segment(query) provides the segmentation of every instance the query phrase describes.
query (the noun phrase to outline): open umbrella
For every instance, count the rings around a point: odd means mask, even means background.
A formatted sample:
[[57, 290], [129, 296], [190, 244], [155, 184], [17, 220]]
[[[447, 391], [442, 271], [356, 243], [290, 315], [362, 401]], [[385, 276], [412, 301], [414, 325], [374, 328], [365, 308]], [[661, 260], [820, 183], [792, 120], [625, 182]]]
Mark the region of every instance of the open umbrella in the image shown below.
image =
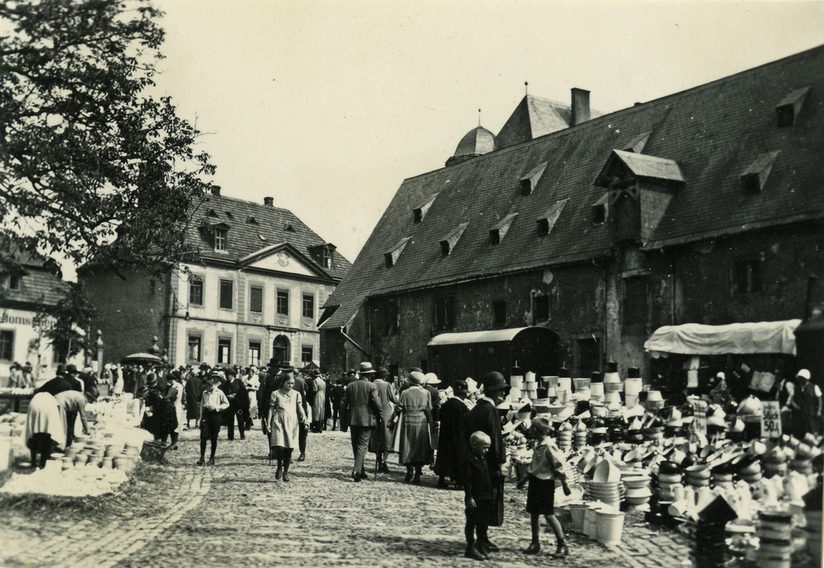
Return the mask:
[[160, 357], [157, 356], [150, 353], [141, 352], [139, 353], [135, 353], [125, 356], [121, 361], [122, 364], [138, 364], [159, 365], [163, 363]]
[[313, 362], [311, 361], [300, 370], [305, 373], [310, 371], [319, 370], [319, 366]]

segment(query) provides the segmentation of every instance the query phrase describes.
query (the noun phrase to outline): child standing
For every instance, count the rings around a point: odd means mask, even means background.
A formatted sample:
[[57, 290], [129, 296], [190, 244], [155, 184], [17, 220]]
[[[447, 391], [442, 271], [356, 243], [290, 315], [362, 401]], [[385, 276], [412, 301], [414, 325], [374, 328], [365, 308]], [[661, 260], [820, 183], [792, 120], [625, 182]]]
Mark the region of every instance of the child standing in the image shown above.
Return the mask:
[[[531, 544], [521, 552], [525, 554], [536, 554], [540, 552], [539, 532], [540, 528], [540, 516], [544, 515], [556, 538], [557, 548], [555, 556], [566, 556], [569, 552], [560, 523], [554, 514], [555, 479], [560, 481], [566, 494], [570, 492], [563, 472], [564, 460], [561, 452], [550, 437], [551, 427], [545, 419], [537, 418], [532, 421], [529, 434], [537, 443], [533, 451], [533, 457], [528, 469], [527, 511], [531, 518]], [[527, 480], [522, 480], [518, 484], [520, 489]]]
[[470, 437], [470, 453], [463, 465], [462, 479], [464, 484], [465, 500], [466, 507], [465, 511], [466, 517], [465, 534], [467, 545], [465, 556], [477, 560], [484, 560], [488, 558], [489, 552], [485, 547], [491, 510], [494, 504], [492, 483], [486, 455], [491, 445], [491, 439], [487, 434], [481, 431], [476, 431]]

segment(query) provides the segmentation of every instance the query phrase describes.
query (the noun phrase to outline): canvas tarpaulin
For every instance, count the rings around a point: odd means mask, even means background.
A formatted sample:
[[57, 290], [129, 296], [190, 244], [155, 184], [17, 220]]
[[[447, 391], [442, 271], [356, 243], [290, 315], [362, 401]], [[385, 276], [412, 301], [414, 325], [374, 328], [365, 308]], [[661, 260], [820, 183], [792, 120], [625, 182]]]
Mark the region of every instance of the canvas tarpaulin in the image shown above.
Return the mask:
[[664, 326], [656, 330], [644, 344], [644, 348], [654, 354], [667, 353], [693, 355], [754, 354], [795, 354], [795, 340], [794, 331], [801, 322], [800, 318], [786, 321], [737, 323], [722, 325], [686, 324], [671, 326]]

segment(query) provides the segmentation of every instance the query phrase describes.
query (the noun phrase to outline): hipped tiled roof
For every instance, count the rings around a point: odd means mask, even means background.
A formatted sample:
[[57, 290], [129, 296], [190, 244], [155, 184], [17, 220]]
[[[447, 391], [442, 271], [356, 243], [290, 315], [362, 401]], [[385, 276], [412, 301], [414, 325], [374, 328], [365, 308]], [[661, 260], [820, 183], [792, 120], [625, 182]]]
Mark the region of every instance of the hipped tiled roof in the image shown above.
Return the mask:
[[[289, 210], [218, 195], [209, 195], [196, 211], [187, 234], [187, 242], [198, 246], [204, 261], [215, 260], [222, 262], [230, 261], [239, 262], [264, 249], [287, 243], [304, 255], [315, 264], [315, 268], [333, 279], [340, 279], [345, 275], [351, 266], [350, 262], [335, 250], [332, 259], [332, 267], [328, 269], [324, 268], [315, 259], [310, 248], [328, 243], [313, 231]], [[204, 222], [212, 227], [219, 226], [227, 228], [227, 244], [225, 252], [215, 252], [207, 232], [202, 229]]]
[[[824, 46], [692, 89], [600, 117], [515, 146], [503, 148], [465, 162], [404, 180], [348, 274], [325, 305], [339, 307], [323, 327], [346, 326], [366, 297], [590, 259], [610, 254], [609, 224], [592, 224], [592, 205], [603, 198], [605, 189], [592, 184], [615, 149], [633, 147], [649, 132], [642, 153], [676, 162], [685, 182], [675, 193], [665, 214], [644, 248], [655, 248], [808, 219], [824, 219], [824, 180], [819, 167], [824, 151]], [[767, 152], [781, 152], [761, 193], [742, 192], [739, 176], [753, 161], [754, 157]], [[776, 104], [792, 90], [811, 87], [802, 110], [793, 126], [777, 127]], [[490, 245], [487, 231], [509, 213], [522, 213], [511, 229], [500, 245]], [[541, 236], [534, 221], [562, 199], [568, 199], [549, 236]], [[460, 223], [469, 223], [455, 252], [442, 256], [437, 243]], [[519, 179], [543, 161], [549, 164], [531, 196], [522, 195]], [[404, 236], [412, 237], [393, 268], [385, 269], [383, 253]], [[411, 210], [436, 192], [441, 192], [422, 223], [413, 224]]]

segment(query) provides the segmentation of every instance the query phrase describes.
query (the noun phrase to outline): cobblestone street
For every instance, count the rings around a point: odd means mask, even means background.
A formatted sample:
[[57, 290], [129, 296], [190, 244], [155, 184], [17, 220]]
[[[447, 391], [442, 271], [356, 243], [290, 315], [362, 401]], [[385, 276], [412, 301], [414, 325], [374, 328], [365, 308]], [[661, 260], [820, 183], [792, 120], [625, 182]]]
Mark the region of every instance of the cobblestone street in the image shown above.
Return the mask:
[[[338, 432], [310, 435], [306, 462], [293, 464], [290, 483], [274, 480], [274, 469], [263, 457], [266, 441], [257, 429], [244, 440], [227, 441], [223, 429], [215, 467], [197, 467], [197, 431], [184, 433], [179, 452], [168, 452], [169, 466], [144, 465], [123, 495], [103, 500], [98, 510], [90, 502], [81, 507], [58, 508], [53, 514], [33, 515], [23, 505], [8, 507], [0, 533], [2, 566], [216, 566], [238, 564], [253, 566], [472, 566], [477, 563], [464, 557], [462, 492], [435, 489], [435, 476], [428, 471], [419, 487], [402, 483], [403, 468], [391, 464], [391, 473], [356, 484], [348, 476], [351, 466], [349, 435]], [[689, 565], [684, 537], [671, 532], [654, 532], [641, 525], [625, 527], [622, 545], [610, 549], [579, 535], [570, 535], [570, 556], [562, 562], [549, 557], [555, 546], [551, 535], [544, 536], [542, 554], [530, 558], [519, 552], [529, 541], [529, 522], [523, 510], [525, 494], [509, 484], [505, 527], [490, 529], [491, 539], [502, 548], [485, 565], [542, 566], [551, 563], [573, 566], [611, 565], [644, 567]]]

